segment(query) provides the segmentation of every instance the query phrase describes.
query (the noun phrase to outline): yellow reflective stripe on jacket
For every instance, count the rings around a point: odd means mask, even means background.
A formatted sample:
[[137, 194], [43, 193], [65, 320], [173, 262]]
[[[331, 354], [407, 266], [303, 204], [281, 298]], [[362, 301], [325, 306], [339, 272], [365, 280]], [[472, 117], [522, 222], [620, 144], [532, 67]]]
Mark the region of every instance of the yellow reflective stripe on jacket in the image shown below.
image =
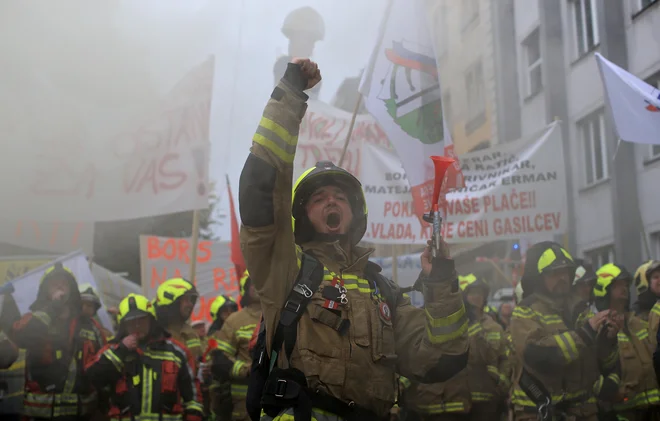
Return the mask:
[[[559, 395], [552, 395], [551, 399], [554, 404], [566, 401], [574, 401], [585, 400], [589, 397], [589, 393], [585, 390], [586, 391], [578, 391], [571, 393], [567, 393]], [[513, 392], [512, 395], [511, 400], [513, 404], [530, 407], [537, 407], [518, 386]]]
[[250, 324], [242, 326], [240, 328], [236, 330], [235, 334], [236, 338], [248, 339], [249, 340], [252, 338], [254, 331], [256, 328], [256, 324]]
[[248, 387], [247, 385], [235, 384], [231, 384], [231, 394], [234, 398], [235, 397], [243, 398], [247, 396], [247, 391]]
[[495, 366], [491, 365], [487, 365], [487, 371], [497, 377], [499, 382], [509, 386], [510, 383], [509, 378], [500, 372], [498, 368]]
[[116, 369], [121, 372], [123, 371], [124, 365], [123, 361], [116, 355], [112, 349], [108, 348], [103, 353], [104, 356], [111, 362], [112, 362]]
[[415, 409], [421, 413], [426, 414], [438, 414], [450, 412], [461, 412], [465, 411], [465, 407], [463, 402], [446, 402], [444, 403], [428, 405], [418, 405]]
[[[64, 393], [60, 394], [47, 394], [25, 393], [23, 415], [34, 417], [47, 418], [65, 416], [77, 416], [79, 411], [83, 415], [88, 415], [95, 409], [93, 404], [96, 400], [96, 394], [94, 393], [88, 395], [68, 394]], [[80, 401], [80, 409], [78, 406]]]
[[48, 326], [50, 326], [51, 322], [51, 318], [50, 317], [47, 313], [38, 311], [37, 312], [33, 312], [32, 315], [43, 323]]
[[186, 341], [186, 347], [190, 349], [196, 347], [201, 348], [201, 342], [198, 338], [194, 338]]
[[617, 347], [604, 359], [603, 363], [603, 367], [606, 369], [610, 369], [615, 366], [619, 359], [618, 347]]
[[536, 318], [539, 322], [545, 325], [563, 324], [564, 323], [560, 316], [552, 314], [543, 314], [535, 311], [530, 308], [526, 307], [519, 307], [514, 308], [512, 315], [512, 317], [522, 318], [527, 319], [532, 319]]
[[660, 301], [659, 301], [655, 303], [651, 310], [653, 313], [660, 316]]
[[468, 318], [464, 307], [462, 304], [460, 309], [454, 313], [446, 317], [434, 319], [426, 309], [424, 310], [427, 318], [427, 323], [426, 327], [429, 340], [432, 344], [446, 343], [464, 334], [468, 329]]
[[[376, 291], [371, 285], [367, 279], [361, 278], [355, 275], [347, 274], [340, 276], [330, 271], [326, 268], [324, 268], [324, 272], [323, 281], [331, 281], [335, 278], [341, 279], [344, 283], [344, 287], [348, 290], [356, 290], [361, 293], [370, 294], [375, 294]], [[380, 294], [377, 295], [380, 297]]]
[[484, 402], [486, 402], [494, 400], [494, 396], [492, 393], [476, 392], [471, 392], [471, 397], [473, 401]]
[[648, 329], [642, 329], [634, 333], [636, 334], [636, 335], [639, 340], [644, 340], [648, 338], [649, 334]]
[[598, 395], [602, 389], [602, 387], [604, 383], [604, 379], [602, 375], [600, 375], [598, 379], [594, 384], [593, 389], [593, 393], [596, 395]]
[[406, 389], [407, 388], [411, 386], [411, 381], [405, 377], [401, 376], [399, 378], [399, 382], [402, 388]]
[[298, 139], [298, 137], [291, 134], [283, 127], [277, 123], [263, 116], [253, 137], [253, 141], [261, 145], [273, 153], [284, 162], [289, 163], [293, 163]]
[[[203, 405], [197, 402], [194, 399], [184, 403], [183, 406], [187, 411], [197, 411], [203, 414], [204, 410]], [[181, 416], [181, 414], [178, 415]]]
[[651, 405], [656, 405], [660, 404], [660, 391], [657, 389], [653, 389], [636, 394], [632, 397], [628, 397], [624, 403], [619, 403], [614, 405], [615, 410], [619, 410], [628, 409], [639, 407], [643, 407]]
[[564, 333], [552, 335], [561, 350], [564, 357], [567, 363], [573, 362], [579, 358], [579, 353], [576, 345], [569, 331]]
[[[134, 417], [135, 421], [182, 421], [182, 414], [171, 414], [161, 413], [163, 414], [155, 413], [142, 413]], [[128, 416], [124, 418], [129, 418]]]
[[217, 344], [217, 348], [226, 353], [233, 356], [236, 355], [236, 350], [233, 346], [226, 342], [221, 340], [217, 340], [216, 342]]
[[482, 331], [483, 329], [480, 323], [476, 323], [472, 325], [469, 325], [468, 330], [468, 336], [473, 336], [478, 333]]
[[500, 332], [487, 332], [486, 335], [486, 339], [489, 341], [499, 341], [501, 340], [501, 336]]
[[246, 364], [242, 361], [238, 360], [233, 364], [232, 370], [232, 374], [231, 372], [232, 377], [236, 377], [235, 378], [240, 376], [240, 371], [245, 365]]
[[175, 362], [178, 366], [182, 366], [182, 360], [175, 354], [171, 352], [159, 351], [149, 349], [144, 352], [144, 355], [150, 358], [158, 360], [170, 361]]
[[153, 380], [152, 370], [145, 365], [142, 371], [142, 390], [141, 409], [141, 413], [151, 413], [152, 411]]

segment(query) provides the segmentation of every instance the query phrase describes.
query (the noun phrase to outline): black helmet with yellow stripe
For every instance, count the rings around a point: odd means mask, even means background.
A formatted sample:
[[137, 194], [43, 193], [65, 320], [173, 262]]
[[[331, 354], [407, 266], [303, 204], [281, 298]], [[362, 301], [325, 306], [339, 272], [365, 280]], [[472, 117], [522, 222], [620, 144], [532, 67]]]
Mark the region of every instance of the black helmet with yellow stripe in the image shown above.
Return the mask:
[[649, 279], [654, 271], [660, 270], [660, 261], [656, 260], [649, 260], [644, 263], [638, 267], [634, 276], [634, 282], [638, 295], [642, 295], [649, 290]]
[[318, 188], [326, 186], [337, 186], [347, 195], [353, 214], [353, 220], [349, 233], [352, 244], [356, 244], [362, 239], [367, 227], [367, 217], [368, 213], [366, 201], [360, 181], [346, 170], [335, 165], [329, 161], [320, 161], [313, 167], [302, 173], [293, 186], [292, 199], [292, 219], [295, 238], [296, 243], [300, 245], [314, 238], [315, 232], [306, 213], [305, 206], [309, 198]]
[[528, 250], [526, 254], [526, 259], [521, 283], [523, 291], [523, 298], [527, 297], [536, 292], [545, 288], [543, 282], [542, 276], [553, 271], [564, 269], [569, 269], [571, 280], [574, 278], [577, 266], [574, 261], [572, 256], [558, 243], [550, 241], [545, 241], [533, 245]]

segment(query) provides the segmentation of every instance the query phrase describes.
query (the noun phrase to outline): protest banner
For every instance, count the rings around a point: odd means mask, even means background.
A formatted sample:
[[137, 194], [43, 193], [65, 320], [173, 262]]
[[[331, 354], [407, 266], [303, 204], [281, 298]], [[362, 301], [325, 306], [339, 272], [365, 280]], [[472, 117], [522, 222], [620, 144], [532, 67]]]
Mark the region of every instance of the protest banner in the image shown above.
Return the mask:
[[[10, 220], [49, 221], [104, 221], [136, 218], [204, 208], [208, 207], [209, 120], [215, 62], [212, 57], [191, 70], [159, 103], [123, 104], [112, 107], [78, 102], [58, 86], [45, 85], [42, 89], [51, 91], [44, 98], [58, 98], [59, 104], [34, 104], [35, 121], [8, 134], [9, 141], [0, 157], [0, 166], [12, 176], [0, 179], [0, 191], [3, 197], [12, 198], [3, 209], [3, 217]], [[49, 116], [62, 109], [62, 119]]]
[[125, 298], [129, 293], [142, 294], [140, 286], [117, 274], [95, 263], [91, 263], [91, 271], [99, 289], [98, 291], [102, 300], [107, 307], [117, 307], [123, 298]]
[[[13, 296], [22, 314], [29, 312], [29, 308], [36, 300], [41, 280], [45, 271], [57, 262], [60, 262], [65, 267], [72, 271], [76, 278], [78, 285], [90, 284], [97, 291], [99, 291], [98, 286], [90, 270], [89, 263], [85, 254], [81, 251], [75, 252], [55, 259], [39, 266], [20, 276], [9, 282], [13, 285], [15, 290]], [[102, 301], [102, 306], [97, 313], [98, 319], [105, 328], [112, 330], [112, 324], [105, 306]]]
[[[565, 171], [562, 155], [561, 132], [557, 123], [553, 123], [540, 132], [519, 140], [498, 145], [491, 148], [461, 155], [461, 167], [466, 187], [447, 195], [441, 207], [445, 214], [442, 229], [443, 237], [450, 243], [484, 242], [534, 236], [549, 236], [565, 232], [567, 225], [567, 213]], [[389, 244], [425, 244], [430, 237], [430, 227], [421, 225], [413, 210], [411, 190], [400, 162], [394, 153], [369, 144], [363, 154], [361, 178], [369, 210], [369, 222], [364, 241]]]
[[0, 238], [6, 243], [48, 253], [67, 254], [81, 249], [88, 254], [93, 254], [94, 222], [61, 222], [26, 220], [9, 220], [0, 218]]
[[[200, 296], [192, 316], [192, 322], [201, 320], [210, 322], [209, 308], [215, 298], [220, 295], [238, 296], [240, 276], [236, 272], [230, 256], [230, 243], [200, 240], [197, 249], [196, 279], [192, 280]], [[191, 255], [191, 238], [175, 238], [152, 236], [140, 236], [141, 275], [142, 291], [148, 298], [153, 299], [160, 284], [171, 278], [179, 277], [188, 278]]]
[[12, 257], [4, 259], [0, 259], [0, 285], [4, 284], [16, 278], [21, 276], [30, 271], [51, 261], [54, 257], [45, 257], [35, 256], [34, 258], [28, 256], [24, 257]]

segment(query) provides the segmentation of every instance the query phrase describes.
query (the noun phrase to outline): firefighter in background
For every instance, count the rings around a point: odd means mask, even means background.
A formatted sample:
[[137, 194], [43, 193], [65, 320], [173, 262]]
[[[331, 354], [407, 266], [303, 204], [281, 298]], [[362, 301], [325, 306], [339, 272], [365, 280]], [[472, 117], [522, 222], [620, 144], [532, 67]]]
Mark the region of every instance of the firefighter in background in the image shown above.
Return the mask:
[[202, 345], [202, 349], [206, 349], [206, 345], [207, 331], [206, 322], [202, 320], [199, 320], [199, 321], [192, 323], [191, 326], [195, 332], [198, 336]]
[[[314, 9], [308, 6], [305, 6], [294, 10], [287, 15], [281, 29], [282, 33], [288, 38], [289, 42], [287, 55], [278, 58], [273, 68], [274, 80], [274, 85], [276, 86], [285, 73], [288, 64], [295, 57], [312, 57], [316, 42], [324, 40], [325, 31], [325, 24], [320, 14]], [[306, 92], [312, 99], [317, 99], [321, 88], [320, 82], [313, 88]]]
[[[483, 355], [479, 358], [471, 353], [468, 365], [469, 381], [472, 403], [470, 414], [470, 420], [490, 420], [493, 414], [503, 412], [504, 403], [508, 396], [510, 385], [510, 366], [506, 354], [507, 343], [502, 327], [483, 311], [490, 291], [488, 284], [473, 274], [463, 276], [459, 276], [459, 284], [470, 322], [468, 330], [470, 337], [479, 334], [485, 338], [488, 351], [482, 350]], [[477, 349], [478, 344], [471, 342], [470, 347], [471, 351]], [[479, 348], [485, 348], [482, 344]]]
[[22, 400], [23, 398], [25, 355], [24, 351], [20, 351], [16, 345], [9, 337], [11, 330], [13, 324], [21, 318], [20, 313], [17, 305], [10, 291], [13, 290], [10, 284], [0, 287], [4, 291], [0, 292], [0, 412], [0, 419], [10, 421], [16, 421], [20, 420], [20, 414], [22, 410]]
[[651, 420], [651, 415], [660, 413], [660, 393], [653, 369], [652, 348], [653, 344], [647, 328], [647, 323], [633, 314], [629, 307], [629, 290], [634, 277], [622, 266], [609, 263], [603, 266], [596, 272], [597, 280], [593, 289], [594, 305], [597, 311], [609, 310], [614, 316], [609, 319], [609, 323], [617, 324], [618, 336], [619, 364], [618, 373], [612, 374], [603, 380], [613, 384], [604, 386], [614, 388], [618, 392], [613, 394], [605, 409], [615, 411], [617, 419], [621, 421], [640, 421]]
[[[233, 408], [231, 390], [231, 382], [228, 376], [224, 375], [222, 379], [214, 379], [212, 375], [205, 375], [205, 381], [203, 387], [203, 392], [207, 394], [204, 401], [205, 405], [205, 413], [210, 414], [218, 421], [231, 421]], [[215, 336], [222, 328], [226, 319], [233, 313], [238, 312], [238, 305], [233, 297], [221, 295], [215, 298], [211, 304], [209, 312], [212, 319], [212, 322], [208, 330], [207, 350], [205, 352], [205, 364], [208, 364], [213, 347], [210, 341], [215, 340]], [[217, 346], [217, 339], [214, 345]]]
[[582, 259], [574, 259], [576, 266], [575, 276], [572, 285], [572, 290], [583, 302], [590, 304], [592, 303], [592, 291], [596, 283], [597, 277], [596, 273], [591, 265]]
[[[261, 395], [265, 419], [288, 420], [297, 417], [336, 420], [348, 417], [358, 419], [378, 419], [388, 416], [396, 397], [395, 372], [430, 383], [446, 382], [466, 367], [468, 358], [467, 318], [460, 294], [453, 261], [449, 256], [449, 247], [444, 243], [439, 244], [438, 257], [432, 259], [430, 247], [423, 251], [421, 284], [425, 301], [424, 308], [414, 308], [394, 283], [379, 274], [380, 268], [368, 260], [373, 250], [358, 246], [367, 228], [366, 200], [360, 182], [351, 174], [327, 161], [319, 162], [302, 174], [294, 184], [292, 178], [299, 128], [307, 106], [305, 90], [313, 88], [321, 79], [317, 65], [307, 59], [294, 59], [269, 98], [240, 179], [241, 244], [251, 277], [261, 300], [265, 348], [260, 354], [271, 361], [256, 368], [265, 367], [265, 383], [255, 396]], [[278, 327], [295, 320], [296, 336]], [[292, 385], [286, 394], [280, 394], [283, 385]], [[301, 313], [297, 303], [303, 303], [307, 308]], [[284, 352], [275, 342], [284, 342]]]
[[[98, 321], [96, 318], [98, 311], [102, 306], [102, 304], [99, 296], [93, 287], [89, 284], [84, 284], [79, 286], [79, 289], [82, 305], [81, 315]], [[101, 326], [101, 329], [106, 338], [106, 341], [110, 341], [115, 335], [110, 331]]]
[[115, 420], [176, 421], [202, 421], [202, 399], [199, 387], [193, 368], [195, 364], [192, 355], [183, 344], [175, 340], [156, 322], [154, 308], [146, 297], [130, 293], [119, 305], [119, 326], [116, 337], [112, 342], [103, 348], [87, 366], [87, 373], [97, 390], [110, 387], [111, 392], [109, 418]]
[[188, 323], [195, 305], [199, 296], [196, 289], [193, 284], [182, 278], [173, 278], [164, 282], [158, 287], [155, 305], [157, 320], [168, 333], [171, 334], [173, 339], [185, 345], [192, 354], [195, 362], [194, 368], [194, 372], [197, 373], [197, 365], [203, 353], [199, 336]]
[[656, 260], [650, 260], [640, 265], [634, 276], [634, 283], [637, 293], [637, 300], [634, 305], [634, 310], [637, 316], [648, 322], [649, 316], [653, 307], [660, 298], [660, 261]]
[[246, 269], [240, 280], [241, 305], [242, 309], [228, 316], [220, 330], [213, 335], [217, 340], [218, 351], [212, 352], [212, 372], [215, 380], [220, 381], [230, 379], [231, 383], [231, 392], [233, 408], [232, 415], [232, 421], [245, 421], [249, 420], [246, 408], [247, 382], [251, 368], [251, 355], [249, 347], [254, 332], [261, 318], [261, 309], [259, 297]]
[[105, 339], [97, 322], [81, 315], [81, 301], [76, 278], [69, 269], [58, 263], [45, 271], [40, 283], [36, 300], [30, 307], [30, 311], [14, 324], [11, 336], [19, 348], [26, 349], [26, 379], [23, 414], [28, 419], [36, 420], [45, 419], [67, 421], [88, 419], [97, 406], [97, 396], [84, 373], [85, 363], [92, 360], [97, 352], [105, 345]]
[[583, 302], [571, 293], [571, 287], [577, 265], [569, 253], [555, 242], [540, 242], [528, 249], [522, 280], [523, 299], [514, 310], [511, 326], [512, 339], [515, 350], [514, 387], [511, 399], [516, 420], [536, 420], [539, 414], [551, 417], [566, 415], [577, 421], [586, 420], [596, 420], [598, 411], [594, 395], [602, 391], [593, 389], [602, 374], [606, 378], [616, 367], [618, 356], [616, 345], [616, 326], [607, 322], [611, 312], [607, 309], [588, 318]]

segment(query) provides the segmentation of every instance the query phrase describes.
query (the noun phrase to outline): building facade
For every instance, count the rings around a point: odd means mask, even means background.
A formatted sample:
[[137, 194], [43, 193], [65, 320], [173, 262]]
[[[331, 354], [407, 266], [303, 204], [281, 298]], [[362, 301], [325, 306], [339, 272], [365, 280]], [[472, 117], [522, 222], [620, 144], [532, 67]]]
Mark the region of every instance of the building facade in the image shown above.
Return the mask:
[[564, 151], [563, 158], [569, 171], [568, 201], [571, 220], [568, 242], [575, 254], [586, 256], [596, 266], [611, 261], [621, 262], [633, 271], [644, 258], [660, 256], [660, 147], [619, 142], [613, 129], [595, 56], [597, 52], [649, 83], [659, 85], [660, 78], [660, 0], [574, 0], [546, 1], [514, 0], [513, 7], [515, 42], [517, 51], [520, 122], [522, 135], [533, 133], [557, 117], [563, 121]]

